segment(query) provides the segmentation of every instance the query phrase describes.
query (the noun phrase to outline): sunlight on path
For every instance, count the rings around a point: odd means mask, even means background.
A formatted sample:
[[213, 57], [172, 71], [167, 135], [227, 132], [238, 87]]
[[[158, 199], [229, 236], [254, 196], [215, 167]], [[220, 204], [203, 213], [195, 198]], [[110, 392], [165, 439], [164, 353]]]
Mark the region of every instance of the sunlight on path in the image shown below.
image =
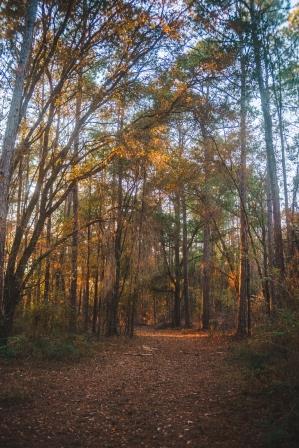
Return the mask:
[[141, 337], [160, 338], [164, 338], [185, 339], [194, 339], [205, 338], [209, 336], [209, 334], [208, 333], [200, 332], [189, 331], [185, 333], [179, 330], [158, 330], [154, 332], [152, 330], [146, 329], [139, 329], [136, 331], [136, 335]]

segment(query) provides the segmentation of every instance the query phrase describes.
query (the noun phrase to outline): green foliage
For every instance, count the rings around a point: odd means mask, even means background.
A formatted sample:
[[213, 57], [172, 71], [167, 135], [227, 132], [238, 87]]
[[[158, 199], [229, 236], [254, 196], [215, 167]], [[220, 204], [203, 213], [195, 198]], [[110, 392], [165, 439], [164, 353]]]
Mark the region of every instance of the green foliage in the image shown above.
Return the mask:
[[239, 345], [234, 351], [233, 358], [242, 368], [249, 380], [247, 394], [255, 396], [257, 400], [261, 400], [267, 404], [267, 415], [264, 420], [265, 432], [265, 446], [272, 448], [296, 448], [299, 437], [299, 321], [297, 313], [282, 309], [277, 315], [275, 321], [259, 332], [254, 338]]
[[264, 371], [268, 362], [270, 357], [268, 353], [264, 351], [256, 352], [253, 350], [248, 349], [248, 347], [244, 347], [246, 348], [241, 348], [238, 353], [238, 358], [244, 365], [244, 366], [255, 374], [262, 373], [260, 372]]
[[15, 328], [15, 335], [9, 338], [7, 346], [0, 347], [0, 356], [6, 360], [30, 358], [38, 360], [71, 361], [75, 361], [91, 352], [95, 344], [88, 339], [88, 335], [70, 335], [68, 331], [68, 322], [69, 308], [65, 305], [49, 303], [47, 304], [40, 304], [29, 309], [22, 316], [18, 316]]
[[7, 346], [0, 347], [0, 357], [1, 357], [7, 360], [12, 359], [21, 359], [28, 358], [37, 360], [60, 361], [77, 361], [83, 356], [85, 356], [91, 353], [91, 344], [85, 336], [78, 336], [71, 338], [41, 336], [37, 338], [33, 339], [25, 335], [19, 335], [10, 338]]
[[21, 314], [19, 309], [15, 326], [15, 334], [26, 334], [26, 336], [32, 339], [37, 339], [44, 336], [55, 337], [60, 337], [67, 334], [68, 326], [67, 328], [68, 322], [67, 318], [69, 315], [69, 309], [67, 305], [64, 304], [50, 303], [51, 302], [34, 305], [24, 311], [26, 312]]

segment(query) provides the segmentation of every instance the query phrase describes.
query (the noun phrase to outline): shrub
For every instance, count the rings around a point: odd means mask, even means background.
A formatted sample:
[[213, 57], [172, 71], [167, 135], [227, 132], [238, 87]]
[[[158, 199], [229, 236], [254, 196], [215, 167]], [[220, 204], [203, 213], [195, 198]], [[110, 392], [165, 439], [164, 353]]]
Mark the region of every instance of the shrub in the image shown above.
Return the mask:
[[246, 394], [255, 395], [266, 404], [266, 414], [264, 423], [266, 428], [265, 445], [269, 448], [294, 448], [298, 446], [299, 434], [299, 321], [297, 313], [286, 310], [281, 310], [274, 322], [262, 328], [256, 336], [238, 346], [234, 349], [233, 360], [241, 366], [249, 381], [246, 387]]
[[38, 360], [72, 361], [78, 360], [83, 356], [90, 354], [93, 345], [83, 336], [78, 336], [70, 338], [55, 337], [45, 337], [47, 336], [39, 337], [34, 339], [24, 335], [20, 335], [10, 338], [6, 347], [1, 347], [0, 352], [0, 357], [7, 359], [17, 358], [19, 359], [30, 358]]

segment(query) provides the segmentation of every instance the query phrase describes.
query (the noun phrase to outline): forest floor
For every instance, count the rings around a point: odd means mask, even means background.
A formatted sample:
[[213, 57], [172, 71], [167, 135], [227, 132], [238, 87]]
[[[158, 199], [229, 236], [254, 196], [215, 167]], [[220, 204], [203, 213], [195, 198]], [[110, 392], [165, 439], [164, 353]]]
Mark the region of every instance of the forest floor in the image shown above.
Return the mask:
[[0, 446], [4, 448], [90, 448], [142, 447], [161, 448], [175, 447], [206, 448], [214, 447], [231, 448], [254, 448], [263, 447], [259, 403], [253, 401], [244, 394], [244, 380], [237, 365], [228, 361], [232, 339], [226, 336], [210, 337], [203, 333], [190, 331], [140, 329], [137, 336], [131, 340], [117, 339], [103, 343], [102, 347], [92, 358], [85, 358], [77, 363], [16, 361], [0, 364]]

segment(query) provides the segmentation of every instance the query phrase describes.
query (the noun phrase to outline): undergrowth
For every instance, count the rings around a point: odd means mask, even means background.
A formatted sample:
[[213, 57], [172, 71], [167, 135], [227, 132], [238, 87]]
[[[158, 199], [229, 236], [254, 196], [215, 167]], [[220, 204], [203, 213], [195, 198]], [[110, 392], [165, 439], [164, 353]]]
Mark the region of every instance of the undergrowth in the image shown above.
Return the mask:
[[25, 313], [19, 310], [14, 327], [14, 335], [10, 337], [6, 346], [0, 346], [0, 358], [8, 360], [13, 359], [27, 359], [65, 361], [77, 361], [82, 357], [87, 356], [93, 353], [100, 343], [87, 334], [69, 334], [68, 329], [68, 322], [69, 310], [67, 306], [61, 305], [49, 304], [39, 304], [29, 309]]
[[95, 344], [86, 337], [81, 335], [70, 337], [56, 336], [41, 336], [34, 338], [24, 335], [17, 335], [9, 339], [7, 346], [0, 347], [0, 357], [7, 360], [12, 359], [25, 359], [27, 358], [39, 360], [68, 361], [76, 361], [85, 356], [92, 354]]
[[246, 394], [260, 403], [263, 410], [263, 421], [265, 432], [265, 448], [298, 448], [299, 444], [299, 318], [298, 313], [287, 311], [281, 311], [274, 322], [259, 330], [258, 334], [240, 344], [234, 349], [233, 358], [241, 368], [247, 379]]

